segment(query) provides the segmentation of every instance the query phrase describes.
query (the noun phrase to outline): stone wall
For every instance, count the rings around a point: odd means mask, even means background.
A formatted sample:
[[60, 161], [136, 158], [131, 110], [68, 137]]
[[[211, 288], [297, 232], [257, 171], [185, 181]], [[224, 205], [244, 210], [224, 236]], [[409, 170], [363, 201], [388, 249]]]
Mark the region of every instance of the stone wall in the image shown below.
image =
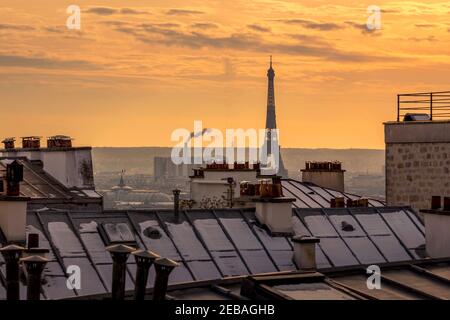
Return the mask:
[[444, 196], [450, 196], [450, 143], [446, 142], [441, 142], [431, 143], [422, 142], [418, 143], [386, 143], [386, 198], [388, 205], [410, 205], [415, 209], [426, 209], [430, 208], [431, 202], [431, 196], [435, 195]]

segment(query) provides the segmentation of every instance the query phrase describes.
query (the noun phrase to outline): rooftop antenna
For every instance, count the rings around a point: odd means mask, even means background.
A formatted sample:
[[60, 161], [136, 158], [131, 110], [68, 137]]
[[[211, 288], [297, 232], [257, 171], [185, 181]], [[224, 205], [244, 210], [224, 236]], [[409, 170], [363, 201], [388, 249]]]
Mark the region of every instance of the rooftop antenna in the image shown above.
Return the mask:
[[270, 55], [270, 68], [272, 68], [272, 55]]

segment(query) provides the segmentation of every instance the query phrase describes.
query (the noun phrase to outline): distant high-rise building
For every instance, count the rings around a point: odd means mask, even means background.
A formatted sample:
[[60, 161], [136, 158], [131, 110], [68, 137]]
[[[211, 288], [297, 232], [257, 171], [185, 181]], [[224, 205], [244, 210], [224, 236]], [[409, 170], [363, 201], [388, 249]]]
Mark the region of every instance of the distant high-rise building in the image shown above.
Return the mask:
[[284, 166], [281, 155], [281, 148], [278, 142], [278, 135], [273, 136], [271, 130], [277, 129], [276, 121], [275, 100], [275, 93], [274, 84], [275, 72], [272, 66], [272, 56], [270, 56], [270, 66], [267, 73], [268, 81], [268, 93], [267, 104], [266, 127], [266, 132], [265, 141], [263, 146], [267, 151], [267, 155], [274, 155], [274, 146], [279, 148], [278, 152], [279, 156], [278, 170], [277, 174], [283, 178], [287, 178], [288, 176], [287, 172]]

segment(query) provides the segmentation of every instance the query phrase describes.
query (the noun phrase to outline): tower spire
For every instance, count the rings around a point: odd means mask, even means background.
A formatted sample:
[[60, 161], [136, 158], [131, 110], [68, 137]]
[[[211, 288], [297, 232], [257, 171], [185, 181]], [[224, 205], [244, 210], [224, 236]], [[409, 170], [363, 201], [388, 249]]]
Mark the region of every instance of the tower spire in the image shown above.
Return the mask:
[[273, 155], [278, 154], [279, 158], [278, 175], [283, 177], [287, 177], [287, 173], [282, 160], [280, 150], [273, 150], [273, 148], [280, 148], [278, 142], [278, 137], [275, 130], [272, 132], [271, 130], [277, 129], [276, 119], [275, 104], [275, 90], [274, 86], [275, 72], [273, 66], [272, 55], [270, 55], [270, 66], [267, 72], [268, 82], [267, 108], [266, 119], [266, 133], [263, 148], [266, 148], [267, 155]]

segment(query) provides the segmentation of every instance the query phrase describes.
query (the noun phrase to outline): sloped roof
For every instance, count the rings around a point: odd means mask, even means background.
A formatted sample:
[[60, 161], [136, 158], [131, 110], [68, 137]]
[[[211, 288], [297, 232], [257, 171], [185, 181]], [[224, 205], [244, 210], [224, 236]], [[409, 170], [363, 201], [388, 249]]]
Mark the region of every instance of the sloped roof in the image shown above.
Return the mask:
[[[98, 227], [108, 225], [108, 231], [117, 226], [117, 231], [111, 231], [110, 238], [126, 241], [135, 238], [137, 247], [149, 249], [163, 256], [180, 262], [180, 267], [175, 269], [170, 278], [171, 283], [218, 279], [231, 276], [295, 270], [295, 266], [292, 260], [293, 248], [290, 238], [282, 237], [273, 237], [256, 221], [254, 209], [224, 209], [220, 210], [188, 210], [180, 213], [180, 223], [174, 223], [172, 210], [83, 212], [33, 211], [28, 213], [27, 232], [39, 233], [42, 247], [50, 249], [50, 260], [45, 271], [44, 297], [52, 299], [81, 295], [106, 293], [111, 290], [112, 261], [105, 249], [106, 245]], [[317, 251], [318, 269], [326, 268], [419, 259], [423, 256], [420, 249], [425, 243], [423, 226], [413, 211], [408, 208], [383, 208], [308, 209], [293, 209], [293, 222], [296, 235], [311, 234], [321, 239]], [[69, 265], [77, 265], [82, 269], [81, 290], [67, 290], [65, 272]], [[132, 290], [136, 268], [134, 260], [129, 258], [126, 289]], [[4, 264], [0, 269], [0, 298], [5, 295], [4, 282]], [[344, 231], [341, 227], [342, 221], [352, 226], [354, 231]], [[154, 272], [152, 267], [148, 285], [153, 286]]]
[[[450, 258], [442, 259], [430, 259], [400, 263], [385, 263], [379, 265], [381, 274], [381, 288], [376, 290], [370, 290], [367, 285], [367, 271], [360, 267], [352, 267], [336, 269], [323, 269], [318, 272], [308, 271], [280, 272], [246, 277], [237, 277], [208, 281], [194, 282], [169, 286], [166, 296], [170, 299], [179, 300], [244, 300], [248, 299], [269, 300], [387, 300], [450, 300]], [[109, 299], [109, 294], [86, 297], [82, 299]], [[133, 299], [133, 291], [127, 291], [124, 299]], [[152, 299], [152, 293], [149, 289], [146, 299]]]
[[0, 170], [6, 170], [6, 165], [16, 160], [23, 165], [24, 173], [24, 180], [20, 183], [21, 196], [29, 197], [33, 200], [40, 200], [45, 199], [49, 200], [54, 199], [100, 199], [101, 197], [98, 193], [93, 190], [89, 190], [71, 189], [66, 187], [46, 172], [44, 170], [41, 166], [30, 161], [24, 157], [0, 157]]
[[[343, 196], [346, 201], [348, 199], [355, 200], [362, 198], [361, 196], [349, 193], [343, 192], [321, 187], [311, 183], [298, 181], [293, 179], [282, 179], [283, 194], [287, 197], [295, 198], [296, 200], [293, 205], [297, 208], [330, 208], [330, 199]], [[378, 207], [385, 206], [385, 203], [379, 200], [369, 198], [369, 207]]]

